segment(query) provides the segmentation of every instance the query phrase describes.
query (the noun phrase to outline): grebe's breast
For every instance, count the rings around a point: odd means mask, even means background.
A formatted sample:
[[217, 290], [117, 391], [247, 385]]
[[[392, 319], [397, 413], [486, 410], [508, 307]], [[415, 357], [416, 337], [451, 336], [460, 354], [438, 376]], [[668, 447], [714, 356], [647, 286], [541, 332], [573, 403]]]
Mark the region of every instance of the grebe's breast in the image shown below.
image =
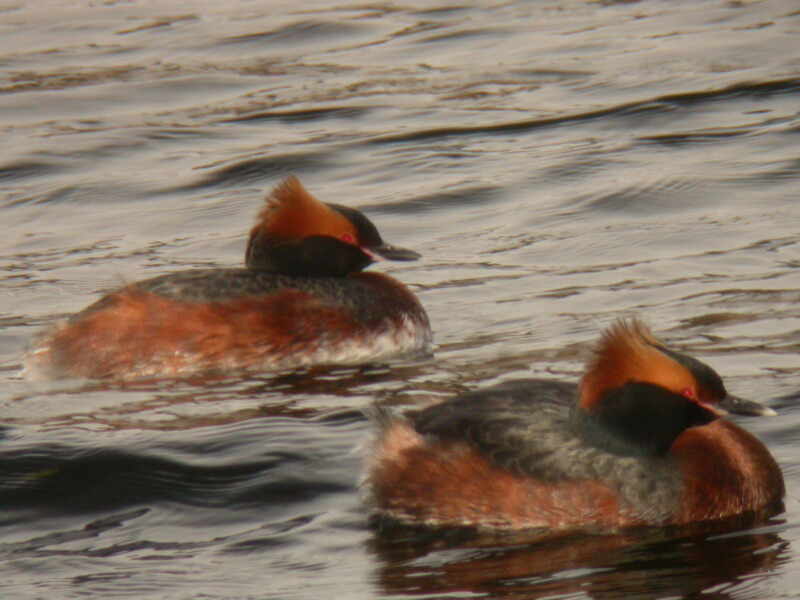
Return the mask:
[[724, 518], [742, 513], [775, 512], [782, 510], [782, 499], [785, 493], [784, 480], [779, 466], [762, 442], [749, 432], [722, 418], [708, 425], [687, 430], [677, 439], [670, 452], [681, 464], [685, 482], [680, 514], [677, 522], [688, 523], [703, 520]]

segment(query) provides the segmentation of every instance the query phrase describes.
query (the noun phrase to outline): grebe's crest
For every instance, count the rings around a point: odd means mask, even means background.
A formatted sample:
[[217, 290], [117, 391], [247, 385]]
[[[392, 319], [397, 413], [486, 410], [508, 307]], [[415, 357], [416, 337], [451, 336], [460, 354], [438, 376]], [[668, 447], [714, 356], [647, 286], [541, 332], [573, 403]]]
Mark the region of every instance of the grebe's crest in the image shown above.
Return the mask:
[[580, 405], [585, 409], [590, 409], [602, 400], [605, 393], [634, 381], [655, 384], [703, 405], [712, 405], [726, 398], [725, 389], [718, 374], [702, 362], [682, 354], [669, 350], [656, 338], [645, 324], [637, 319], [617, 321], [604, 332], [582, 379]]
[[296, 176], [290, 176], [277, 185], [266, 197], [264, 206], [258, 215], [256, 224], [251, 232], [251, 237], [257, 234], [275, 236], [287, 240], [294, 240], [312, 236], [328, 236], [357, 245], [359, 236], [356, 226], [347, 216], [333, 207], [318, 200], [305, 189]]

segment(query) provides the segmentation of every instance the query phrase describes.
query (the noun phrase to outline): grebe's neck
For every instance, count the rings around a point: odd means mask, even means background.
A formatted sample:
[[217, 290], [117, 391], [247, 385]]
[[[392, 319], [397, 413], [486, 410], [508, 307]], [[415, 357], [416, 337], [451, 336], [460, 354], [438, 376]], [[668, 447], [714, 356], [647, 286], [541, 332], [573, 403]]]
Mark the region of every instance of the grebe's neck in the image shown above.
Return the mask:
[[587, 409], [579, 405], [573, 408], [573, 420], [582, 438], [592, 445], [615, 454], [625, 456], [660, 456], [665, 454], [680, 434], [691, 427], [705, 425], [718, 418], [716, 414], [679, 394], [654, 384], [632, 381], [616, 389], [607, 391], [593, 406]]
[[359, 248], [333, 238], [324, 236], [313, 236], [290, 242], [260, 231], [254, 231], [250, 239], [246, 257], [246, 266], [251, 269], [257, 269], [290, 276], [303, 277], [343, 277], [362, 270], [374, 261]]

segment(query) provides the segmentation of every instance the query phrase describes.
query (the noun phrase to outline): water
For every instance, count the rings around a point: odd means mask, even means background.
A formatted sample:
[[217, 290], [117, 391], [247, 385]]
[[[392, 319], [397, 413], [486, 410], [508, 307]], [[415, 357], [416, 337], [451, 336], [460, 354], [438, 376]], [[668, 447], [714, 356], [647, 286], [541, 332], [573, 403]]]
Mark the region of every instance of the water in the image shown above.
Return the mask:
[[[800, 265], [798, 189], [800, 178], [800, 12], [794, 2], [348, 2], [53, 2], [0, 4], [0, 200], [5, 234], [0, 241], [0, 356], [2, 435], [0, 439], [0, 592], [14, 598], [609, 598], [800, 598], [798, 404]], [[358, 486], [372, 428], [362, 409], [377, 401], [402, 407], [518, 376], [576, 377], [598, 332], [618, 316], [642, 315], [668, 342], [714, 365], [734, 393], [768, 403], [781, 415], [743, 423], [771, 448], [787, 478], [786, 512], [755, 528], [686, 532], [650, 531], [538, 541], [370, 529]], [[412, 286], [429, 312], [437, 341], [436, 360], [238, 378], [126, 385], [28, 381], [19, 377], [22, 349], [35, 333], [120, 284], [185, 268], [241, 264], [248, 230], [265, 190], [292, 172], [319, 198], [361, 208], [378, 224], [386, 240], [422, 252], [423, 261], [378, 266]]]

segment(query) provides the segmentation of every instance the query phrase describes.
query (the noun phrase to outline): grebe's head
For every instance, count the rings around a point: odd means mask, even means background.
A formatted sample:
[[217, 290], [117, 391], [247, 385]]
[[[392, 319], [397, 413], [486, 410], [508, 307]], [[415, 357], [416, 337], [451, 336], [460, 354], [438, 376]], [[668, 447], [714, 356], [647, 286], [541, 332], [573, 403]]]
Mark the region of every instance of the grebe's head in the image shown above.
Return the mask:
[[414, 260], [420, 257], [415, 252], [385, 244], [374, 224], [358, 210], [335, 204], [322, 203], [311, 195], [295, 177], [291, 175], [274, 188], [268, 196], [256, 224], [251, 231], [245, 258], [247, 267], [290, 275], [311, 277], [322, 276], [342, 277], [361, 270], [379, 260]]
[[622, 453], [645, 454], [659, 454], [665, 452], [677, 436], [689, 427], [707, 424], [728, 412], [745, 415], [775, 415], [774, 411], [762, 405], [728, 394], [720, 376], [709, 366], [698, 360], [666, 348], [641, 321], [634, 319], [629, 321], [619, 320], [604, 332], [580, 384], [579, 412], [601, 431], [611, 434], [610, 441], [626, 448]]

